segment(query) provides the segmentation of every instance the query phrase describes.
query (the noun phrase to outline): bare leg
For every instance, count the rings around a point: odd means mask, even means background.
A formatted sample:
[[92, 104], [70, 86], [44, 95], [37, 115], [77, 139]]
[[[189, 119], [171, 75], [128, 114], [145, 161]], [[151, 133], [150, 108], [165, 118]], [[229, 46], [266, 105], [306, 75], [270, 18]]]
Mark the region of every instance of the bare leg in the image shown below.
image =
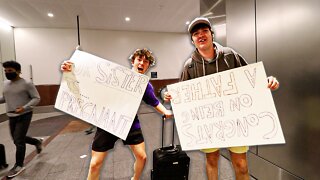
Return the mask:
[[145, 144], [143, 141], [142, 143], [135, 145], [130, 145], [131, 148], [134, 155], [136, 159], [135, 163], [134, 164], [134, 173], [133, 180], [139, 180], [145, 165], [147, 156], [145, 150]]
[[249, 180], [249, 177], [248, 166], [246, 153], [234, 153], [230, 151], [231, 160], [232, 160], [233, 167], [235, 171], [236, 180]]
[[206, 166], [207, 176], [208, 180], [218, 180], [218, 162], [220, 154], [218, 149], [217, 151], [210, 153], [206, 153]]
[[100, 169], [107, 154], [107, 152], [97, 152], [92, 150], [92, 152], [90, 164], [87, 180], [99, 180], [100, 174]]

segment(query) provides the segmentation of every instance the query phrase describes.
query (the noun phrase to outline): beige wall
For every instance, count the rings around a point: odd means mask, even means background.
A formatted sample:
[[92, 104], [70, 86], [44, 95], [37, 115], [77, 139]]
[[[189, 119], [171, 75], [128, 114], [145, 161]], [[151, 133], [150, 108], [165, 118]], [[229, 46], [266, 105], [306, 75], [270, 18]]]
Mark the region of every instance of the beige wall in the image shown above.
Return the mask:
[[[98, 56], [112, 61], [127, 67], [131, 67], [128, 60], [129, 55], [137, 48], [141, 48], [145, 47], [150, 48], [156, 57], [157, 61], [157, 65], [150, 70], [147, 75], [152, 71], [158, 71], [158, 79], [168, 79], [181, 77], [180, 75], [184, 61], [188, 58], [192, 51], [193, 47], [190, 41], [188, 33], [165, 33], [143, 32], [115, 31], [91, 30], [80, 30], [81, 36], [81, 46], [82, 50], [86, 51]], [[32, 65], [33, 80], [36, 85], [53, 84], [60, 84], [61, 73], [59, 71], [59, 67], [61, 62], [70, 58], [77, 44], [77, 35], [75, 29], [52, 29], [30, 28], [14, 28], [15, 37], [16, 53], [17, 61], [22, 64], [22, 76], [27, 79], [30, 79], [31, 75], [30, 65]]]
[[[0, 22], [0, 61], [1, 63], [8, 60], [15, 60], [14, 38], [13, 29], [13, 28]], [[0, 74], [0, 90], [2, 96], [3, 84], [4, 76], [2, 68], [2, 66], [0, 66], [1, 73]], [[5, 112], [5, 108], [4, 104], [0, 104], [0, 114], [2, 114]]]

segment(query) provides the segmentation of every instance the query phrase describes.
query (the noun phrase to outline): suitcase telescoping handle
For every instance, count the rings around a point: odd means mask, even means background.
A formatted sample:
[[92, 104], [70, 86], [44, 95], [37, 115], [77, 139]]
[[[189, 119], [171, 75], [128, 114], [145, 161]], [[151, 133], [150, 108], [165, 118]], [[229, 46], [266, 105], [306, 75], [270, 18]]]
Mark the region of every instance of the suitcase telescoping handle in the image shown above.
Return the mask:
[[[164, 146], [164, 125], [165, 115], [163, 115], [162, 118], [162, 150]], [[172, 127], [173, 125], [172, 132], [172, 146], [174, 146], [174, 122], [173, 124]]]

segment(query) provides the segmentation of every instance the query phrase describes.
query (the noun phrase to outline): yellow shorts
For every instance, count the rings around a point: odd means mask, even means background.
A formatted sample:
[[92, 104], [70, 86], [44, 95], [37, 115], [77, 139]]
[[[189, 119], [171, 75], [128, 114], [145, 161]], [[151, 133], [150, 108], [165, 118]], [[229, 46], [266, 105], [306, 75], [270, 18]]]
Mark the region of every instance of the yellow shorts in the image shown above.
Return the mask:
[[[238, 153], [238, 154], [242, 153], [246, 153], [248, 151], [249, 147], [247, 146], [239, 146], [237, 147], [229, 147], [228, 150], [234, 153]], [[207, 153], [211, 153], [216, 151], [220, 149], [218, 148], [211, 148], [207, 149], [201, 149], [202, 152]]]

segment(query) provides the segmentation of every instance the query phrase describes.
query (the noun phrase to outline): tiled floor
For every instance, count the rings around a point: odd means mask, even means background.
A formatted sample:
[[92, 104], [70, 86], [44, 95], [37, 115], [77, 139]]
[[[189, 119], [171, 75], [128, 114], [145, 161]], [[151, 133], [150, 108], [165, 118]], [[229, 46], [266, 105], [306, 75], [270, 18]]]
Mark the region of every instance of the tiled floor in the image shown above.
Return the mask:
[[[86, 136], [85, 130], [91, 126], [86, 123], [71, 116], [56, 111], [51, 107], [48, 113], [43, 107], [35, 110], [32, 123], [28, 133], [32, 136], [45, 139], [45, 146], [40, 155], [36, 154], [34, 146], [27, 145], [26, 164], [26, 170], [14, 179], [21, 180], [77, 180], [86, 179], [90, 157], [90, 146], [94, 133]], [[133, 173], [133, 166], [134, 158], [129, 148], [123, 145], [121, 141], [117, 141], [115, 149], [109, 152], [104, 164], [103, 170], [101, 172], [101, 179], [114, 180], [129, 180]], [[141, 180], [149, 180], [152, 167], [152, 151], [161, 146], [161, 116], [145, 105], [141, 105], [139, 112], [142, 128], [144, 134], [148, 159]], [[5, 121], [0, 124], [0, 143], [4, 144], [6, 148], [6, 155], [9, 166], [7, 169], [0, 171], [0, 179], [5, 179], [6, 172], [14, 165], [14, 158], [15, 148], [10, 137], [8, 127], [8, 121]], [[204, 154], [198, 151], [187, 152], [191, 159], [189, 174], [189, 180], [202, 180], [206, 179], [205, 170], [205, 159]], [[220, 180], [230, 180], [234, 178], [230, 163], [225, 158], [221, 156], [220, 161]], [[171, 142], [172, 121], [166, 121], [165, 138], [165, 142]], [[178, 143], [178, 137], [175, 135], [175, 143]]]

